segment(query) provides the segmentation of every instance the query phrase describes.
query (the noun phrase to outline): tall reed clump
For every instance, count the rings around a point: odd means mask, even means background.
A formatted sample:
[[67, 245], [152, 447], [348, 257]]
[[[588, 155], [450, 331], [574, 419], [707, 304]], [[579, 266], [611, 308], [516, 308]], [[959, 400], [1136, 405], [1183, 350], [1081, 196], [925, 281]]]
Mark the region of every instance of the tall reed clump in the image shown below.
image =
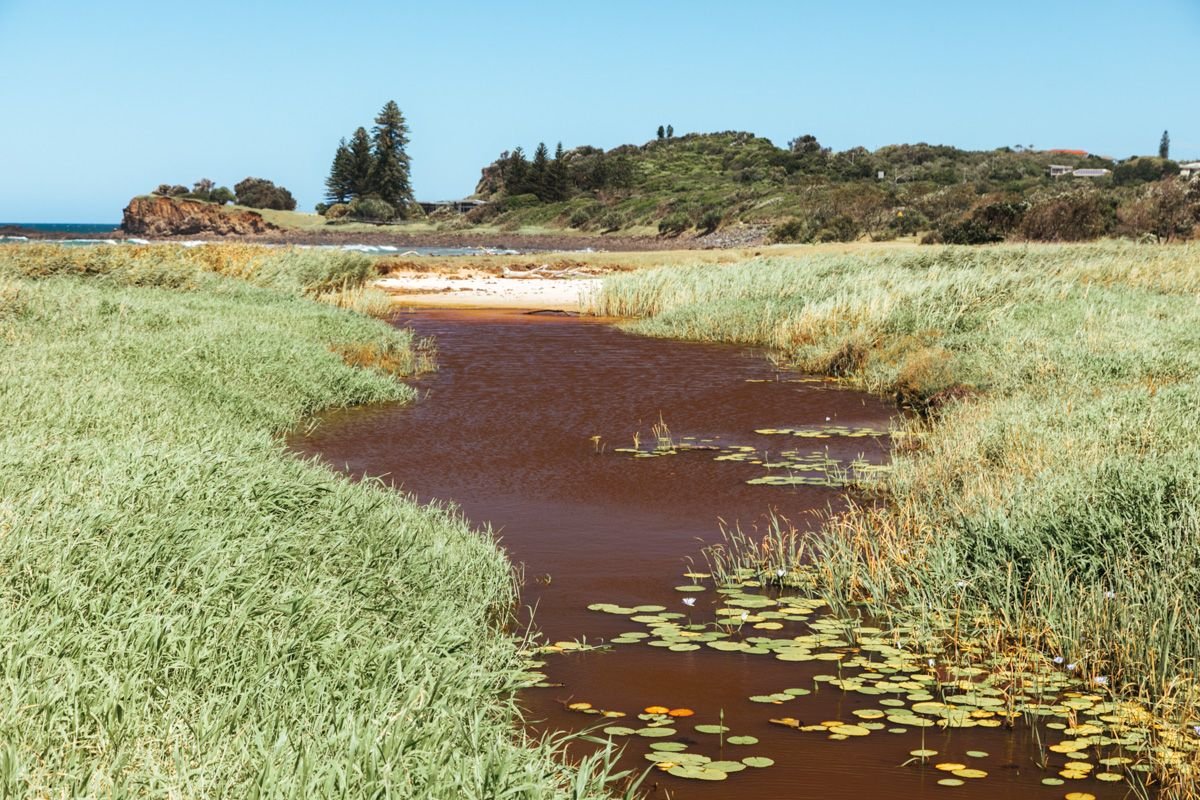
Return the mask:
[[533, 798], [599, 796], [611, 778], [611, 759], [604, 752], [569, 770], [554, 755], [560, 743], [525, 741], [511, 694], [527, 678], [514, 641], [505, 632], [516, 593], [511, 568], [494, 541], [449, 511], [419, 506], [371, 482], [358, 483], [288, 454], [278, 436], [318, 409], [409, 400], [414, 392], [384, 371], [351, 366], [337, 350], [346, 346], [412, 350], [410, 333], [304, 298], [304, 288], [341, 266], [314, 266], [305, 255], [300, 275], [286, 274], [288, 258], [271, 255], [270, 289], [227, 277], [200, 263], [193, 252], [169, 247], [74, 250], [20, 246], [0, 249], [0, 657], [0, 797], [59, 796]]
[[886, 513], [862, 507], [831, 521], [815, 548], [829, 583], [843, 601], [870, 599], [880, 608], [971, 609], [973, 618], [987, 619], [991, 639], [1021, 643], [1080, 664], [1085, 676], [1148, 699], [1177, 700], [1178, 715], [1195, 719], [1195, 672], [1200, 650], [1200, 248], [1105, 245], [925, 249], [864, 258], [842, 255], [752, 261], [734, 266], [667, 269], [608, 278], [593, 307], [597, 313], [636, 317], [632, 329], [650, 335], [766, 345], [784, 362], [812, 372], [838, 374], [923, 413], [910, 422], [886, 487], [891, 503]]

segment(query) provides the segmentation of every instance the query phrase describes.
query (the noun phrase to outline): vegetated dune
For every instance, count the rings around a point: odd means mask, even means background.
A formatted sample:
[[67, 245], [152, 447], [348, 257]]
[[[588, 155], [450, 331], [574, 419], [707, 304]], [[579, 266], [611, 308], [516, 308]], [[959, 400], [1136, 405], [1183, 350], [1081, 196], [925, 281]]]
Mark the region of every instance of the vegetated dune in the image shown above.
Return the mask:
[[0, 796], [403, 797], [567, 796], [567, 781], [579, 781], [579, 796], [596, 796], [606, 776], [603, 758], [587, 761], [578, 772], [559, 765], [549, 745], [523, 746], [511, 693], [527, 676], [515, 643], [504, 631], [516, 592], [510, 566], [496, 544], [448, 511], [419, 506], [369, 481], [360, 483], [290, 456], [277, 436], [323, 408], [411, 399], [413, 391], [394, 378], [431, 366], [407, 332], [312, 299], [350, 305], [372, 262], [360, 255], [242, 247], [74, 249], [27, 245], [0, 248], [0, 401], [0, 695]]

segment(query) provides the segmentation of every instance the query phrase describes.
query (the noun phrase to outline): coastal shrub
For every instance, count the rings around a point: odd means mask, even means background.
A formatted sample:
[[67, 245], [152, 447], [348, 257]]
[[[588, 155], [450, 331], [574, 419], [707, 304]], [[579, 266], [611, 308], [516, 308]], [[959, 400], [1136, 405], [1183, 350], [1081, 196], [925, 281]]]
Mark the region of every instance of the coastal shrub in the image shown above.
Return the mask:
[[343, 218], [350, 214], [351, 209], [349, 205], [344, 203], [335, 203], [326, 208], [323, 215], [327, 220], [332, 221], [338, 220]]
[[1200, 183], [1193, 183], [1189, 186], [1174, 178], [1167, 178], [1146, 186], [1138, 196], [1121, 205], [1117, 210], [1121, 234], [1137, 237], [1148, 236], [1159, 242], [1191, 238], [1195, 228], [1200, 222]]
[[238, 204], [247, 207], [290, 211], [296, 209], [296, 201], [290, 192], [285, 188], [265, 179], [248, 177], [235, 185], [236, 200]]
[[696, 224], [697, 229], [703, 234], [709, 234], [717, 230], [721, 224], [722, 220], [722, 214], [720, 210], [716, 208], [708, 208], [702, 211]]
[[686, 212], [677, 211], [673, 212], [662, 219], [658, 225], [658, 231], [661, 236], [672, 237], [678, 236], [689, 229], [692, 225], [690, 217]]
[[1024, 215], [1016, 231], [1022, 237], [1030, 240], [1052, 242], [1076, 242], [1100, 238], [1111, 232], [1117, 222], [1115, 201], [1112, 197], [1094, 189], [1083, 189], [1056, 195], [1033, 202]]
[[793, 218], [782, 222], [778, 223], [771, 228], [767, 237], [769, 243], [801, 243], [811, 241], [812, 235], [807, 219]]
[[227, 187], [223, 186], [219, 186], [212, 190], [209, 197], [209, 201], [219, 205], [223, 205], [234, 202], [236, 198], [234, 192]]
[[602, 213], [596, 220], [596, 228], [602, 233], [611, 233], [619, 230], [626, 225], [625, 217], [619, 212], [614, 210]]
[[355, 199], [349, 206], [349, 215], [356, 219], [377, 222], [385, 222], [394, 219], [396, 215], [396, 209], [387, 202], [375, 197]]

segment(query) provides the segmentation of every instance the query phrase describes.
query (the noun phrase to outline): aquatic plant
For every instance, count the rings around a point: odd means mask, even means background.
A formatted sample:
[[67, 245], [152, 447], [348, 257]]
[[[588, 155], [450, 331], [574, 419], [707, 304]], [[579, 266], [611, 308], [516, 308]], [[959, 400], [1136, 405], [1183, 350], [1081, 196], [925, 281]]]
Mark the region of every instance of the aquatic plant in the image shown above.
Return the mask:
[[[813, 373], [835, 374], [920, 412], [900, 426], [892, 468], [883, 478], [888, 507], [856, 505], [833, 519], [807, 550], [834, 607], [868, 601], [878, 614], [930, 629], [943, 617], [957, 621], [949, 636], [986, 643], [997, 652], [1023, 648], [1072, 661], [1086, 681], [1101, 676], [1123, 697], [1141, 698], [1181, 725], [1197, 714], [1194, 668], [1200, 655], [1200, 447], [1200, 249], [1188, 246], [1152, 248], [1110, 243], [1101, 245], [926, 249], [864, 256], [817, 254], [810, 258], [762, 259], [724, 268], [675, 268], [611, 277], [595, 300], [596, 313], [637, 318], [629, 327], [644, 334], [761, 345], [775, 348], [779, 361]], [[780, 564], [747, 545], [736, 552], [741, 564], [768, 574]], [[764, 548], [786, 559], [790, 545], [778, 539]], [[1195, 787], [1181, 765], [1166, 774]]]

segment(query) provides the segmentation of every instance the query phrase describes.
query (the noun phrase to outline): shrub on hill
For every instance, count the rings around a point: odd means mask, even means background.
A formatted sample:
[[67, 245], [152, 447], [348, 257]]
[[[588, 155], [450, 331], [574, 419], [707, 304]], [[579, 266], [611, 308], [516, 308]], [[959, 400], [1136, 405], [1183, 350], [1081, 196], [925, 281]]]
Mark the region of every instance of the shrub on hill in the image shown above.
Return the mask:
[[296, 201], [290, 192], [282, 186], [277, 186], [269, 180], [252, 177], [248, 177], [235, 185], [236, 200], [238, 204], [246, 207], [290, 211], [296, 209]]

